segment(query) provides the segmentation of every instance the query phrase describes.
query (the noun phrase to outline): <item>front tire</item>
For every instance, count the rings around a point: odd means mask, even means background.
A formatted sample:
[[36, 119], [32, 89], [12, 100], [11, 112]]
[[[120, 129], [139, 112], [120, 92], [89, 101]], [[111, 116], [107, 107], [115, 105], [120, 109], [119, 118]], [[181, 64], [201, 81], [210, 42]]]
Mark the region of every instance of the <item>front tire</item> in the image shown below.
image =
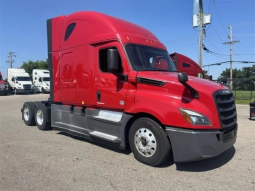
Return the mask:
[[35, 113], [35, 120], [36, 124], [39, 129], [44, 131], [45, 130], [49, 130], [51, 129], [51, 125], [48, 121], [47, 123], [47, 113], [46, 113], [47, 111], [45, 107], [45, 106], [39, 104], [36, 106]]
[[153, 120], [149, 118], [140, 118], [135, 121], [134, 122], [131, 127], [129, 133], [129, 141], [130, 147], [136, 159], [137, 160], [145, 164], [152, 166], [157, 166], [163, 163], [169, 156], [171, 150], [171, 146], [166, 133], [163, 129], [158, 123]]
[[24, 122], [27, 126], [34, 126], [36, 124], [35, 121], [34, 117], [35, 107], [34, 103], [30, 102], [25, 102], [22, 109], [22, 118]]

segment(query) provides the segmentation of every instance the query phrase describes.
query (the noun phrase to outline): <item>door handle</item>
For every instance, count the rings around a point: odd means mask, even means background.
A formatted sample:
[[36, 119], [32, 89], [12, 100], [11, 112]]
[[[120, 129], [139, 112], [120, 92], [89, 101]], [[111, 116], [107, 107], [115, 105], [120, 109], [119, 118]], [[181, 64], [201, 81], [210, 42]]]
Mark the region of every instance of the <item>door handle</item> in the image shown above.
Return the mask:
[[101, 92], [99, 91], [97, 91], [97, 101], [101, 101]]

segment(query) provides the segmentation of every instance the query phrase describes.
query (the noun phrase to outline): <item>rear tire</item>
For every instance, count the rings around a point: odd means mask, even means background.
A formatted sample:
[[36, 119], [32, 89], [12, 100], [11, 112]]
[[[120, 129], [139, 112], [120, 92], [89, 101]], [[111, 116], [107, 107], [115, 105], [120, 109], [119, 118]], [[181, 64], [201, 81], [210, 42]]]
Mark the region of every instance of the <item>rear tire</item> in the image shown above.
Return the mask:
[[34, 116], [35, 112], [35, 104], [32, 102], [26, 102], [23, 104], [22, 113], [22, 118], [24, 122], [27, 126], [32, 126], [36, 125]]
[[163, 163], [169, 157], [171, 149], [171, 146], [166, 133], [163, 129], [158, 123], [153, 120], [149, 118], [140, 118], [135, 121], [134, 122], [131, 127], [129, 133], [129, 144], [134, 156], [139, 162], [152, 166], [157, 166]]
[[44, 131], [45, 130], [49, 130], [51, 129], [51, 125], [48, 121], [47, 123], [47, 113], [46, 113], [47, 111], [45, 106], [40, 104], [39, 103], [36, 107], [35, 112], [35, 120], [36, 124], [39, 129]]

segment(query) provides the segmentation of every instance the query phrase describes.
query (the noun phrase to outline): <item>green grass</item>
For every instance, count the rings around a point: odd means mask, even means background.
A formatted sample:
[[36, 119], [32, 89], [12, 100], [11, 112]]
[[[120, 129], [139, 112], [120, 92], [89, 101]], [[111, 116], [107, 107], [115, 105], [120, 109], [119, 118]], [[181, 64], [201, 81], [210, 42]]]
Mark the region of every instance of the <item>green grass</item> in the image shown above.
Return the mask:
[[243, 104], [248, 105], [250, 103], [254, 102], [255, 98], [255, 91], [251, 92], [252, 91], [234, 91], [233, 89], [233, 93], [235, 97], [235, 103], [238, 104]]
[[234, 91], [233, 89], [233, 93], [236, 99], [244, 100], [255, 99], [255, 91], [250, 92], [252, 91]]
[[249, 104], [254, 102], [254, 100], [235, 100], [235, 102], [236, 104], [249, 105]]

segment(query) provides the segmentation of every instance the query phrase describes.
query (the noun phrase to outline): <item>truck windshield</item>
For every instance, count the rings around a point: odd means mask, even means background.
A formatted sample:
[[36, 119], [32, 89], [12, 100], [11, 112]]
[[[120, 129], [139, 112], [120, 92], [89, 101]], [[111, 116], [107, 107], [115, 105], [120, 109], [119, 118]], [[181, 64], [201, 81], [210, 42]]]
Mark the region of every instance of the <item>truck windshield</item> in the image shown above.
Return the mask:
[[45, 77], [44, 76], [43, 81], [50, 81], [50, 78], [49, 77]]
[[31, 77], [16, 77], [16, 81], [31, 81], [30, 78]]
[[158, 71], [175, 72], [177, 71], [167, 51], [151, 47], [139, 45], [131, 44], [129, 44], [125, 47], [132, 66], [136, 71]]

